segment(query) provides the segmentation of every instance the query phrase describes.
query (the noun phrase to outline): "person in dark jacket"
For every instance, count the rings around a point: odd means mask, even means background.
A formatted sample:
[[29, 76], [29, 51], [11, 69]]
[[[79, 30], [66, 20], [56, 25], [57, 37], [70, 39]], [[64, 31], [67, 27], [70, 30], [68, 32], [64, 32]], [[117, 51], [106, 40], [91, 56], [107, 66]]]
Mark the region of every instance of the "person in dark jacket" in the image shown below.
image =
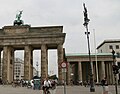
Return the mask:
[[103, 94], [108, 94], [108, 85], [106, 77], [105, 77], [101, 80], [101, 84], [103, 88]]

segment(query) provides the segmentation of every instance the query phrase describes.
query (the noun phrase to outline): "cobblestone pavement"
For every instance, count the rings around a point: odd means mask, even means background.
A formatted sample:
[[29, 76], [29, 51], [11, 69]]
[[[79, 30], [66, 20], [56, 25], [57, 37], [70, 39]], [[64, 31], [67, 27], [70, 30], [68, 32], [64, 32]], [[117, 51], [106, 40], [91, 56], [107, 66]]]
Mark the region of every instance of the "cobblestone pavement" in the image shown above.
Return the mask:
[[[65, 93], [64, 90], [64, 86], [56, 86], [58, 87], [54, 90], [50, 90], [51, 94], [102, 94], [102, 87], [100, 86], [96, 86], [95, 88], [95, 92], [90, 92], [90, 87], [78, 86], [67, 86], [65, 90], [67, 91]], [[0, 94], [43, 94], [42, 90], [37, 90], [29, 89], [25, 87], [15, 87], [17, 88], [8, 85], [2, 86], [0, 84]], [[109, 89], [110, 93], [108, 94], [116, 94], [115, 91], [115, 86], [109, 86]], [[120, 94], [120, 86], [118, 86], [118, 94]]]

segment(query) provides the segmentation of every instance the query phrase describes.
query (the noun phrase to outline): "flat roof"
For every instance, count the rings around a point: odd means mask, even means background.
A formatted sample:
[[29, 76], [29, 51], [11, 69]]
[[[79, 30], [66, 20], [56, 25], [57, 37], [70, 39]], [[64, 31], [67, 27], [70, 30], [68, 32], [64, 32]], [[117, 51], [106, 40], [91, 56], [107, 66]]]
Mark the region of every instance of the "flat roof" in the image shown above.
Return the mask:
[[[66, 56], [87, 56], [90, 54], [87, 53], [67, 53]], [[89, 55], [93, 56], [97, 55], [98, 56], [112, 56], [112, 53], [98, 53], [94, 54], [96, 53], [92, 53]]]
[[103, 44], [108, 43], [116, 43], [120, 42], [120, 39], [106, 39], [108, 40], [104, 40], [97, 48], [98, 50]]

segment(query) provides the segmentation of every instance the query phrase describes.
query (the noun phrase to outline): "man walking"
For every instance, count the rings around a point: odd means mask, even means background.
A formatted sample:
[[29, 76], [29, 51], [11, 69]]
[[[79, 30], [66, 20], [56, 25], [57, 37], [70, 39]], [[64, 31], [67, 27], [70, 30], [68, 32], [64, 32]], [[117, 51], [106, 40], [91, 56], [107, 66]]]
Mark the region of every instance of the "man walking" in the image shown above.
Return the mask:
[[101, 84], [103, 88], [103, 94], [108, 94], [109, 88], [108, 89], [108, 84], [106, 78], [107, 77], [104, 77], [101, 82]]

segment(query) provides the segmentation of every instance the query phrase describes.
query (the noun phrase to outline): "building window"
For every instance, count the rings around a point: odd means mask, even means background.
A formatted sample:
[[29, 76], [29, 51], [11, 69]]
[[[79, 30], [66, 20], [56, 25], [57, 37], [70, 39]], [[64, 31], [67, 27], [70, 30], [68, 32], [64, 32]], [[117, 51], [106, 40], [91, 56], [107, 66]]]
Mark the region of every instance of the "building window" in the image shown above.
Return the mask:
[[113, 46], [111, 45], [109, 45], [109, 49], [113, 49]]
[[119, 49], [119, 45], [116, 45], [116, 49]]
[[20, 73], [20, 70], [17, 71]]

